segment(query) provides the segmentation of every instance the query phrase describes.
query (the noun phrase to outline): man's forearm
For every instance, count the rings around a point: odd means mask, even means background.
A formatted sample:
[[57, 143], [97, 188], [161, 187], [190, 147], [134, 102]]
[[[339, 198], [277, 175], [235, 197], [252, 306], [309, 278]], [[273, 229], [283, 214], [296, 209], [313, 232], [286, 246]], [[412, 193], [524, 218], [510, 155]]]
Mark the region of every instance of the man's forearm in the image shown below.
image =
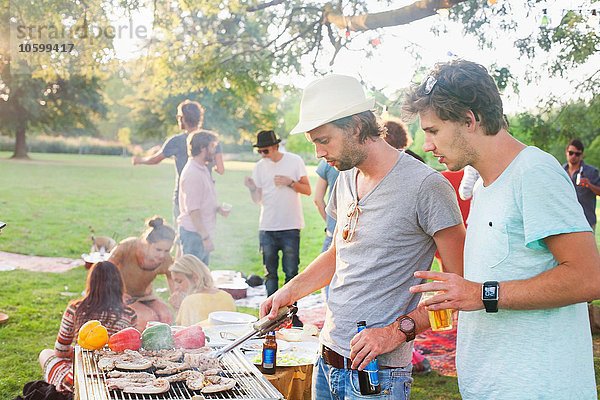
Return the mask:
[[293, 190], [297, 192], [305, 195], [309, 195], [311, 194], [311, 190], [310, 183], [304, 183], [300, 181], [296, 181], [291, 185], [290, 186]]
[[255, 189], [249, 189], [251, 197], [254, 203], [259, 204], [261, 204], [262, 200], [262, 190], [258, 188], [253, 188]]
[[600, 258], [594, 237], [589, 231], [551, 236], [545, 239], [549, 249], [558, 262], [557, 266], [529, 279], [500, 282], [498, 307], [502, 308], [515, 309], [540, 309], [560, 307], [576, 303], [591, 301], [600, 297]]
[[325, 212], [326, 207], [325, 202], [321, 199], [315, 199], [314, 202], [317, 209], [323, 220], [326, 221], [327, 219], [326, 210]]
[[600, 186], [594, 185], [590, 183], [588, 186], [589, 188], [595, 195], [600, 196]]

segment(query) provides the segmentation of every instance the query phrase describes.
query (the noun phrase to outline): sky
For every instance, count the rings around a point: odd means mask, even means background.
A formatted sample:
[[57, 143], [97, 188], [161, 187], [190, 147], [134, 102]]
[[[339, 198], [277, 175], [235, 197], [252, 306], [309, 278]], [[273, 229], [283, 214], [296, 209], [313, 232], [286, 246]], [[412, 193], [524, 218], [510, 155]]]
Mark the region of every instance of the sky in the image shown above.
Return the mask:
[[[494, 49], [481, 49], [474, 37], [464, 37], [461, 25], [453, 23], [443, 14], [430, 17], [405, 25], [372, 31], [362, 34], [350, 47], [355, 50], [365, 47], [373, 49], [373, 57], [367, 60], [360, 51], [343, 51], [339, 53], [333, 66], [328, 66], [332, 54], [323, 54], [319, 65], [322, 71], [351, 75], [358, 77], [389, 96], [410, 84], [419, 65], [429, 69], [437, 62], [447, 61], [455, 57], [465, 58], [488, 66], [495, 64], [508, 67], [515, 76], [523, 77], [528, 70], [541, 70], [545, 57], [541, 56], [532, 61], [522, 59], [513, 45], [515, 38], [528, 36], [538, 28], [545, 8], [552, 24], [557, 24], [564, 12], [570, 9], [581, 10], [592, 9], [588, 1], [560, 0], [541, 2], [538, 8], [528, 15], [519, 12], [514, 0], [498, 0], [494, 6], [500, 6], [505, 1], [511, 1], [515, 12], [514, 18], [520, 21], [518, 29], [509, 34], [488, 32], [494, 42]], [[528, 85], [521, 82], [518, 95], [508, 88], [503, 95], [505, 113], [510, 114], [535, 109], [537, 103], [552, 94], [568, 99], [572, 97], [571, 83], [565, 79], [544, 77], [541, 81]], [[312, 57], [305, 57], [304, 63], [304, 74], [300, 76], [281, 76], [276, 78], [276, 82], [282, 84], [293, 84], [302, 88], [316, 78], [311, 66]], [[142, 43], [125, 37], [114, 42], [117, 57], [125, 59], [136, 56], [135, 48]], [[582, 80], [597, 69], [600, 59], [600, 54], [594, 60], [572, 72], [569, 77]], [[146, 26], [151, 35], [151, 11], [140, 10], [133, 14], [133, 24]], [[401, 7], [415, 0], [399, 0], [388, 6], [374, 2], [369, 12], [375, 12]], [[444, 35], [436, 36], [431, 31], [432, 26], [443, 26], [449, 29]], [[418, 52], [420, 59], [415, 59], [414, 55], [403, 50], [408, 43]], [[376, 37], [380, 39], [381, 44], [374, 48], [369, 44], [369, 40]], [[596, 30], [600, 35], [600, 21]], [[120, 20], [114, 20], [120, 24], [127, 22]]]

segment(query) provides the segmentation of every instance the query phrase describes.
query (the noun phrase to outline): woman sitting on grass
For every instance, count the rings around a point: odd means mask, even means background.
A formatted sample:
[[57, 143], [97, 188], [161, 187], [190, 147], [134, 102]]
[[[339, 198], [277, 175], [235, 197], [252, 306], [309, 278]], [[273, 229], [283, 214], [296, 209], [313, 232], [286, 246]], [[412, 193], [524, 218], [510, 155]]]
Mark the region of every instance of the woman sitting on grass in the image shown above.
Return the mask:
[[171, 275], [168, 269], [173, 261], [170, 253], [175, 237], [175, 230], [165, 223], [163, 218], [156, 216], [146, 222], [148, 227], [141, 237], [131, 237], [121, 241], [111, 253], [109, 260], [119, 268], [123, 278], [128, 305], [135, 310], [138, 318], [137, 329], [143, 331], [148, 321], [159, 321], [164, 323], [171, 324], [173, 319], [171, 311], [166, 303], [153, 293], [152, 284], [157, 275], [164, 274], [167, 279], [168, 286], [172, 293], [172, 282]]
[[208, 318], [209, 313], [216, 311], [235, 311], [236, 309], [233, 297], [228, 293], [215, 287], [211, 273], [208, 267], [194, 255], [186, 254], [176, 261], [169, 269], [171, 273], [174, 284], [174, 290], [169, 300], [172, 306], [177, 310], [176, 324], [184, 326], [192, 325]]
[[39, 356], [39, 361], [44, 373], [44, 380], [53, 385], [61, 392], [73, 392], [73, 361], [74, 349], [72, 344], [76, 342], [78, 331], [83, 324], [90, 320], [99, 320], [110, 335], [126, 327], [136, 326], [136, 313], [123, 302], [123, 281], [118, 269], [113, 263], [105, 261], [94, 264], [89, 271], [86, 284], [85, 296], [81, 299], [70, 302], [66, 309], [62, 318], [54, 349], [43, 349]]

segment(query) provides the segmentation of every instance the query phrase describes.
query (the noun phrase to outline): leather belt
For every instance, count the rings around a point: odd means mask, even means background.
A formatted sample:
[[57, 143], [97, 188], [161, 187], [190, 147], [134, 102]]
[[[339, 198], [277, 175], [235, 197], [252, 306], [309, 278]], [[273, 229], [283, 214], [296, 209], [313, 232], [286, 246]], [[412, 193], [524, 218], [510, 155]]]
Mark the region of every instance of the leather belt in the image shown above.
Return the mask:
[[348, 358], [344, 357], [328, 347], [323, 345], [321, 350], [321, 354], [325, 363], [335, 368], [340, 369], [351, 369], [352, 361]]

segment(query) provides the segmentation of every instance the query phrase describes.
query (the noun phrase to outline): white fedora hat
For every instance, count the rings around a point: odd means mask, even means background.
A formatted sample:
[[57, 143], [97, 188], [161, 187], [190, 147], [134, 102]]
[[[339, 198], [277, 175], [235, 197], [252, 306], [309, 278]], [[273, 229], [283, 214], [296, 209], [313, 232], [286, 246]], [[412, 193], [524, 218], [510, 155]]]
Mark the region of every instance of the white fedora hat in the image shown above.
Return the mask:
[[345, 117], [373, 109], [375, 104], [375, 99], [366, 97], [363, 87], [356, 78], [349, 76], [333, 74], [317, 80], [309, 84], [304, 90], [300, 106], [300, 119], [297, 125], [292, 129], [291, 134], [301, 133], [309, 131], [327, 123]]

